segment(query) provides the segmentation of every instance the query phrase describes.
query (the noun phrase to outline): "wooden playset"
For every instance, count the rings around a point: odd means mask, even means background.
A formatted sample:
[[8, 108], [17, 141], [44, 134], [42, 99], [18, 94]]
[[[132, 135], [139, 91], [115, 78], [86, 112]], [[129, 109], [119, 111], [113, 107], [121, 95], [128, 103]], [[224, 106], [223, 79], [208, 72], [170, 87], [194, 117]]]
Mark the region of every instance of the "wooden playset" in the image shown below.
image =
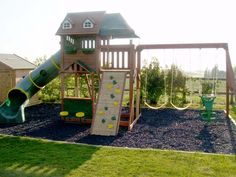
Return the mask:
[[[126, 126], [130, 131], [140, 117], [140, 81], [141, 55], [143, 50], [164, 49], [189, 49], [220, 48], [225, 50], [226, 72], [226, 112], [229, 116], [229, 99], [230, 91], [236, 95], [236, 87], [227, 43], [183, 44], [151, 44], [135, 46], [130, 39], [138, 37], [133, 30], [119, 13], [108, 14], [102, 11], [96, 12], [68, 13], [62, 22], [56, 34], [60, 36], [60, 40], [61, 49], [49, 59], [24, 78], [12, 89], [8, 93], [8, 97], [0, 107], [0, 123], [21, 123], [25, 121], [24, 108], [25, 102], [59, 74], [61, 79], [61, 109], [60, 116], [63, 121], [70, 123], [80, 123], [91, 124], [91, 134], [109, 136], [118, 134], [119, 126]], [[122, 45], [111, 45], [111, 39], [125, 39], [130, 40], [128, 44]], [[206, 111], [207, 115], [211, 114]]]
[[[68, 13], [57, 32], [61, 37], [61, 48], [62, 54], [60, 75], [61, 73], [61, 90], [62, 106], [61, 119], [67, 122], [73, 122], [92, 123], [91, 133], [99, 135], [116, 135], [118, 132], [119, 125], [126, 126], [131, 129], [140, 116], [140, 76], [141, 56], [142, 50], [159, 49], [186, 49], [221, 48], [225, 50], [226, 56], [226, 63], [227, 81], [226, 88], [227, 92], [226, 99], [226, 112], [229, 113], [229, 89], [235, 92], [235, 84], [229, 84], [234, 82], [231, 77], [229, 68], [233, 66], [231, 66], [227, 44], [223, 43], [207, 44], [169, 44], [139, 45], [135, 47], [131, 42], [127, 45], [111, 45], [109, 40], [117, 38], [136, 38], [137, 36], [134, 31], [127, 24], [120, 14], [107, 14], [104, 12], [87, 12], [83, 13]], [[68, 75], [74, 75], [74, 85], [73, 97], [65, 93], [70, 89], [66, 87], [65, 80]], [[82, 80], [82, 76], [87, 86], [89, 98], [81, 98], [79, 84]], [[124, 95], [129, 97], [128, 108], [125, 113], [122, 108], [122, 102]], [[96, 84], [95, 75], [99, 83], [99, 91], [97, 95], [96, 90]]]
[[[139, 78], [140, 74], [140, 63], [136, 63], [135, 52], [135, 46], [131, 43], [127, 45], [111, 45], [109, 40], [120, 38], [136, 38], [134, 31], [130, 28], [121, 15], [117, 13], [113, 14], [107, 14], [104, 12], [87, 12], [83, 13], [68, 13], [57, 32], [61, 37], [61, 45], [62, 57], [60, 66], [62, 107], [61, 118], [67, 122], [71, 122], [92, 123], [92, 134], [107, 135], [117, 135], [119, 125], [126, 126], [131, 130], [140, 115], [139, 97], [140, 93], [140, 82]], [[86, 83], [88, 92], [87, 99], [82, 95], [80, 82]], [[66, 84], [69, 79], [73, 80], [74, 88], [68, 88]], [[122, 101], [125, 96], [128, 100], [128, 104], [123, 106], [128, 108], [122, 109]], [[95, 90], [99, 90], [98, 94]]]

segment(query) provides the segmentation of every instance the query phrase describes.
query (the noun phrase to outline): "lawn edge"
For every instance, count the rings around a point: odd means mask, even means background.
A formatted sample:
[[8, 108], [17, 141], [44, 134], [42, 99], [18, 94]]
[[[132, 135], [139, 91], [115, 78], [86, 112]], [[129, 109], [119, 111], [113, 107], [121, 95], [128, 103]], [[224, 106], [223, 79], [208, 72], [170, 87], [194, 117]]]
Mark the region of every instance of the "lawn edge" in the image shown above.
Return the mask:
[[83, 143], [70, 142], [64, 141], [53, 140], [47, 139], [39, 138], [24, 136], [11, 135], [1, 134], [0, 132], [0, 136], [11, 137], [19, 137], [23, 139], [36, 140], [42, 141], [45, 142], [61, 144], [68, 144], [81, 146], [94, 147], [101, 148], [118, 149], [130, 150], [141, 151], [152, 151], [167, 152], [171, 152], [187, 154], [207, 155], [213, 156], [211, 155], [218, 156], [229, 156], [236, 157], [236, 154], [232, 154], [214, 153], [209, 153], [198, 151], [191, 151], [173, 150], [166, 149], [148, 148], [143, 148], [125, 147], [107, 146], [99, 145], [95, 145]]

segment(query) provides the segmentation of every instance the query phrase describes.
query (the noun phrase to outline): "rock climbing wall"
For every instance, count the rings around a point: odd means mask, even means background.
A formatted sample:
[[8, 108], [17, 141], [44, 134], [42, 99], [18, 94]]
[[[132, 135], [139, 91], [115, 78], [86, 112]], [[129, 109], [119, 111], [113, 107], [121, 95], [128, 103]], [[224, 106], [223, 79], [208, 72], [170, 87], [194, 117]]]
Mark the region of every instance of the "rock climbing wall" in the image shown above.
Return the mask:
[[126, 76], [126, 72], [122, 71], [104, 71], [103, 73], [101, 86], [100, 89], [98, 101], [96, 109], [95, 117], [94, 117], [92, 125], [91, 134], [99, 135], [112, 136], [116, 135], [118, 132], [119, 126], [119, 122], [121, 110], [122, 105], [123, 93], [125, 85]]

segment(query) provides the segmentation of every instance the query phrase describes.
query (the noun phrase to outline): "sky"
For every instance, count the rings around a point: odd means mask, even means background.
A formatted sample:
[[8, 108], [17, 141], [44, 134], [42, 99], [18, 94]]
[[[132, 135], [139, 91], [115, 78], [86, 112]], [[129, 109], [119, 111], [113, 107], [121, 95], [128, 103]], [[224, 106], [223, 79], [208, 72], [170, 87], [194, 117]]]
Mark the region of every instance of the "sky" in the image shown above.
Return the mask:
[[[54, 0], [0, 0], [0, 19], [1, 23], [0, 32], [0, 53], [14, 53], [31, 61], [33, 61], [37, 58], [45, 56], [50, 56], [60, 49], [59, 42], [60, 38], [55, 34], [66, 14], [70, 12], [99, 11], [105, 11], [108, 13], [121, 13], [130, 26], [134, 29], [136, 34], [141, 38], [135, 41], [138, 44], [150, 44], [181, 43], [208, 43], [221, 42], [228, 43], [232, 62], [236, 66], [236, 28], [235, 21], [236, 13], [234, 0], [143, 0]], [[222, 61], [219, 65], [223, 65]]]

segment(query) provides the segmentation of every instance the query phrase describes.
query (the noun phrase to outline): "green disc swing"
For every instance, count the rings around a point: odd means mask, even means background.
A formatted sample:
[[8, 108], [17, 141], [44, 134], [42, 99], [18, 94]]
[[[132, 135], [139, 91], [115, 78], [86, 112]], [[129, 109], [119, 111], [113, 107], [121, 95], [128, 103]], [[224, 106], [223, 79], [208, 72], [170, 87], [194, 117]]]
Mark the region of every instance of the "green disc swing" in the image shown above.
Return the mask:
[[216, 97], [217, 96], [202, 95], [200, 96], [202, 103], [202, 104], [205, 108], [204, 112], [201, 113], [202, 117], [202, 119], [209, 122], [214, 119], [215, 119], [216, 114], [217, 113], [213, 112], [213, 107], [214, 101]]
[[[214, 119], [215, 119], [216, 113], [214, 112], [213, 111], [214, 100], [216, 99], [216, 88], [215, 84], [216, 85], [214, 80], [213, 79], [212, 93], [210, 94], [203, 94], [203, 93], [199, 95], [203, 106], [204, 106], [205, 110], [201, 113], [202, 119], [209, 122]], [[202, 83], [201, 85], [203, 85]]]
[[203, 105], [205, 109], [201, 114], [202, 119], [205, 121], [210, 122], [210, 121], [215, 119], [216, 118], [216, 114], [213, 110], [214, 101], [216, 98], [216, 92], [217, 74], [217, 65], [215, 65], [214, 73], [212, 73], [212, 76], [213, 78], [209, 80], [212, 80], [211, 84], [210, 82], [202, 82], [200, 81], [201, 84], [199, 85], [202, 87], [199, 92], [199, 94], [202, 104]]

